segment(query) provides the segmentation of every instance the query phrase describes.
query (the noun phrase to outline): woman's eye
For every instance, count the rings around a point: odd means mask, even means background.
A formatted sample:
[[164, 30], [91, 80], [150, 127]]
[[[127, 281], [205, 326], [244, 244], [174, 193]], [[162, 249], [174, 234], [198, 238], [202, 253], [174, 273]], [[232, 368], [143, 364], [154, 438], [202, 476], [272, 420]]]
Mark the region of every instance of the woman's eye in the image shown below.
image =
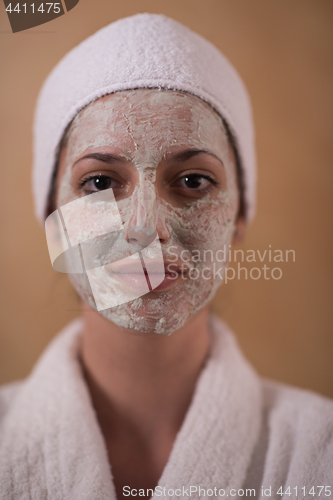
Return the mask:
[[123, 184], [115, 179], [112, 178], [105, 175], [94, 175], [96, 176], [91, 176], [83, 180], [80, 184], [81, 189], [87, 192], [95, 192], [112, 188], [113, 189], [122, 188]]
[[204, 191], [208, 189], [212, 185], [217, 185], [218, 183], [208, 175], [196, 174], [188, 174], [172, 183], [172, 187], [185, 188], [198, 191]]

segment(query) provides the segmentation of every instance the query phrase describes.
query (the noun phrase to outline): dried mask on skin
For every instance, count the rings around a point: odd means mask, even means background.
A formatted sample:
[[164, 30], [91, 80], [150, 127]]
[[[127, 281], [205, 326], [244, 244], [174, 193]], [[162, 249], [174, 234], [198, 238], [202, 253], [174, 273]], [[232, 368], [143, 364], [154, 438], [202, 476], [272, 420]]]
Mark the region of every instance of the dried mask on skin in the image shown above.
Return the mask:
[[[235, 164], [222, 119], [210, 106], [195, 96], [170, 90], [140, 89], [120, 92], [100, 98], [83, 109], [73, 121], [67, 133], [66, 146], [62, 152], [58, 179], [57, 206], [61, 207], [72, 201], [103, 188], [112, 187], [123, 224], [125, 239], [130, 227], [156, 228], [166, 267], [172, 272], [177, 267], [177, 279], [163, 289], [158, 289], [129, 302], [100, 311], [103, 316], [120, 326], [145, 332], [169, 334], [181, 327], [189, 317], [207, 304], [213, 297], [222, 280], [223, 272], [227, 264], [216, 257], [224, 246], [230, 244], [235, 228], [239, 199]], [[96, 310], [96, 303], [86, 274], [71, 274], [71, 281], [83, 300]], [[109, 276], [100, 276], [99, 286], [107, 298]], [[89, 226], [82, 214], [82, 233]], [[108, 178], [114, 179], [107, 183]]]

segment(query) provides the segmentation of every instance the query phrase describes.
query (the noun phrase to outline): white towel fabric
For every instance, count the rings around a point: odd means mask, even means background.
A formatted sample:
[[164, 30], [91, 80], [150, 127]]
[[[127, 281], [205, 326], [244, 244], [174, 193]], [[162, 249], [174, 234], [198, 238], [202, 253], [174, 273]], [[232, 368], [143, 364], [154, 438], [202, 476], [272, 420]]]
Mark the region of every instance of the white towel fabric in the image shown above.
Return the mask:
[[226, 121], [234, 137], [240, 160], [244, 178], [245, 190], [244, 194], [247, 220], [252, 220], [255, 207], [256, 164], [253, 126], [250, 102], [244, 84], [235, 70], [224, 56], [209, 42], [177, 22], [162, 15], [148, 14], [140, 14], [112, 23], [84, 41], [65, 56], [49, 75], [41, 91], [37, 104], [34, 127], [34, 153], [33, 186], [36, 215], [43, 225], [45, 219], [47, 202], [55, 162], [57, 147], [67, 126], [80, 109], [103, 95], [126, 89], [158, 87], [188, 92], [201, 98], [215, 108]]
[[[272, 382], [261, 381], [243, 357], [233, 336], [219, 319], [211, 319], [212, 346], [211, 354], [199, 378], [192, 401], [158, 485], [170, 489], [196, 487], [225, 489], [226, 497], [240, 498], [231, 489], [254, 488], [257, 494], [251, 498], [267, 499], [261, 488], [272, 488], [272, 499], [286, 500], [319, 498], [308, 493], [313, 486], [333, 486], [333, 402], [321, 396]], [[32, 373], [25, 381], [4, 387], [0, 391], [0, 500], [115, 500], [116, 496], [105, 445], [82, 373], [78, 359], [78, 346], [82, 324], [80, 320], [68, 326], [51, 344], [41, 358]], [[284, 491], [290, 486], [292, 494], [280, 496], [276, 493], [281, 485]], [[295, 486], [299, 488], [305, 487], [306, 494], [295, 496]], [[193, 492], [192, 499], [209, 497]], [[162, 498], [180, 498], [170, 494]], [[331, 498], [322, 494], [321, 498]]]

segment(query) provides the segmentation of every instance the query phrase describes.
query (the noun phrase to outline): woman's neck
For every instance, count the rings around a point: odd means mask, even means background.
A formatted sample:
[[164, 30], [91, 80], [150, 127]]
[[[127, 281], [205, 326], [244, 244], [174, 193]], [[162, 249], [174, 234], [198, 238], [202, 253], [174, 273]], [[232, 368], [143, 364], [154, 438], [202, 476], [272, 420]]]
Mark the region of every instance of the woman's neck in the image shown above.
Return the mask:
[[117, 469], [118, 451], [114, 455], [113, 450], [119, 450], [126, 455], [126, 448], [135, 454], [135, 446], [142, 450], [138, 456], [145, 457], [147, 461], [152, 460], [156, 467], [155, 475], [143, 482], [149, 484], [156, 483], [167, 461], [174, 441], [191, 401], [197, 379], [208, 354], [210, 337], [209, 333], [207, 308], [200, 311], [184, 326], [169, 336], [136, 332], [119, 327], [88, 307], [84, 306], [84, 320], [85, 324], [81, 347], [81, 358], [86, 379], [102, 431], [105, 438], [114, 475]]
[[190, 402], [198, 376], [208, 354], [209, 344], [208, 313], [206, 308], [200, 311], [183, 327], [169, 336], [156, 334], [146, 334], [122, 328], [106, 319], [97, 312], [85, 306], [83, 311], [85, 325], [81, 347], [81, 356], [86, 375], [93, 392], [92, 396], [102, 400], [105, 409], [109, 406], [126, 414], [143, 431], [147, 425], [150, 435], [153, 431], [152, 424], [158, 420], [173, 422], [176, 427], [182, 420]]

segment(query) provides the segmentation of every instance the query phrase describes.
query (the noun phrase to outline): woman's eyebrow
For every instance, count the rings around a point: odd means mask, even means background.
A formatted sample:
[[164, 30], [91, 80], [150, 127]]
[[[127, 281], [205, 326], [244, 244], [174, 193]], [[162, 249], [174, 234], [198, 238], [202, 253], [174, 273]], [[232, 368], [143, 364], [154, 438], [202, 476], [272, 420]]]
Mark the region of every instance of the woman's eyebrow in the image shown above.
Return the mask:
[[195, 156], [202, 154], [207, 154], [213, 157], [223, 164], [223, 163], [220, 158], [210, 151], [206, 150], [192, 149], [186, 149], [186, 150], [176, 153], [172, 155], [168, 158], [168, 160], [173, 161], [178, 161], [183, 162], [188, 160]]
[[123, 163], [127, 161], [124, 157], [113, 154], [105, 153], [91, 153], [85, 155], [81, 157], [73, 163], [72, 168], [80, 161], [84, 159], [93, 159], [107, 163], [111, 164], [114, 163]]

